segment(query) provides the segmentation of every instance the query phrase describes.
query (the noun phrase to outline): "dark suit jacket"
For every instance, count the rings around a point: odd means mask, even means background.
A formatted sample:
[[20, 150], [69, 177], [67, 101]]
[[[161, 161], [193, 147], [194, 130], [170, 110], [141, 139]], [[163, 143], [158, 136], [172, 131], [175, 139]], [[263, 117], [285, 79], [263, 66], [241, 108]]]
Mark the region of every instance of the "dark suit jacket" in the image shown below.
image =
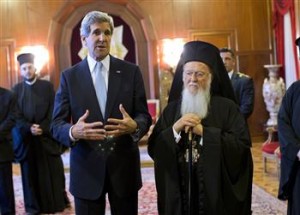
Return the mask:
[[[142, 137], [148, 130], [151, 123], [151, 117], [148, 112], [143, 80], [139, 68], [135, 65], [118, 59], [111, 56], [110, 63], [108, 94], [106, 108], [106, 116], [102, 116], [87, 61], [87, 59], [68, 69], [61, 74], [60, 85], [56, 95], [51, 130], [55, 138], [60, 142], [67, 146], [73, 146], [69, 136], [69, 130], [72, 125], [70, 121], [76, 123], [87, 109], [90, 113], [87, 122], [101, 121], [105, 123], [107, 118], [112, 117], [121, 119], [122, 115], [119, 110], [119, 104], [123, 104], [124, 108], [128, 113], [137, 123], [140, 129], [137, 135], [138, 139]], [[115, 192], [121, 196], [129, 195], [141, 188], [140, 157], [137, 141], [134, 141], [131, 135], [124, 135], [114, 140], [107, 149], [103, 141], [97, 141], [77, 140], [76, 145], [71, 148], [70, 161], [70, 191], [76, 197], [93, 200], [99, 198], [103, 190], [106, 174], [108, 174]]]
[[7, 162], [12, 161], [14, 156], [13, 153], [13, 148], [10, 139], [10, 132], [12, 128], [14, 125], [15, 104], [15, 100], [12, 93], [10, 91], [0, 87], [0, 99], [1, 103], [0, 108], [0, 162]]
[[236, 98], [237, 101], [240, 108], [241, 113], [244, 115], [245, 119], [246, 119], [252, 114], [254, 106], [254, 98], [255, 94], [254, 89], [253, 79], [246, 75], [242, 73], [236, 72], [234, 72], [231, 78], [231, 80], [234, 90]]

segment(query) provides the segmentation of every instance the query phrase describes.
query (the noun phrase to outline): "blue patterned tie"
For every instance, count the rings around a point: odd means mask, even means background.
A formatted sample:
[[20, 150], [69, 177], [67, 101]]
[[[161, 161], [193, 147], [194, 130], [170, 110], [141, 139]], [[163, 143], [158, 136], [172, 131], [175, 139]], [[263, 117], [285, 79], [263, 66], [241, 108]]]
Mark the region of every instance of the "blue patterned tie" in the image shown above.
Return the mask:
[[104, 78], [102, 71], [102, 63], [98, 61], [95, 67], [95, 76], [96, 74], [95, 82], [95, 86], [97, 97], [99, 104], [99, 105], [101, 109], [102, 115], [105, 119], [105, 110], [107, 97], [107, 93], [106, 86]]

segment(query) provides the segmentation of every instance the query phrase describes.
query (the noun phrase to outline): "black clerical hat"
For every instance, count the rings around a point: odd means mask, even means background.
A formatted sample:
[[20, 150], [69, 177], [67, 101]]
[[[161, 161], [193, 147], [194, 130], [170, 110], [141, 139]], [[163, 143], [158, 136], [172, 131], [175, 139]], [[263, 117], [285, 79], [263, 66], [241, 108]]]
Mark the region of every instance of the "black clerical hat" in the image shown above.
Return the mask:
[[220, 58], [219, 49], [214, 46], [213, 45], [206, 42], [198, 41], [192, 41], [185, 44], [184, 47], [181, 57], [181, 58], [184, 64], [190, 61], [199, 61], [204, 63], [211, 67], [212, 70], [214, 66], [214, 65], [219, 58]]
[[300, 37], [298, 37], [298, 40], [297, 38], [295, 42], [299, 49], [299, 53], [300, 51]]
[[191, 61], [198, 61], [204, 63], [210, 67], [212, 72], [213, 77], [211, 87], [211, 95], [219, 95], [230, 99], [235, 101], [234, 91], [233, 90], [232, 85], [225, 67], [220, 55], [219, 49], [215, 46], [209, 43], [201, 41], [192, 41], [185, 44], [180, 59], [176, 68], [174, 79], [171, 88], [169, 96], [169, 102], [178, 99], [181, 95], [183, 84], [182, 78], [183, 68], [184, 64]]
[[18, 63], [19, 61], [20, 66], [25, 63], [34, 63], [34, 55], [30, 53], [24, 53], [17, 56]]

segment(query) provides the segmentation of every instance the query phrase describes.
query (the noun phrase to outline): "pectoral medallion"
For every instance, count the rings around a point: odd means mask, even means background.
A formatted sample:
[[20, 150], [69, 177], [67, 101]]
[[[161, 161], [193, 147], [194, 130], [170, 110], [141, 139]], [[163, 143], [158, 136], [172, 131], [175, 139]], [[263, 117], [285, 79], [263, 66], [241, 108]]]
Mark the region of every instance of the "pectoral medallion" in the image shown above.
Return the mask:
[[[196, 141], [192, 141], [192, 162], [193, 164], [197, 162], [200, 157], [200, 155], [197, 148], [197, 143]], [[188, 164], [189, 160], [189, 150], [187, 147], [184, 157], [185, 157], [185, 160]]]

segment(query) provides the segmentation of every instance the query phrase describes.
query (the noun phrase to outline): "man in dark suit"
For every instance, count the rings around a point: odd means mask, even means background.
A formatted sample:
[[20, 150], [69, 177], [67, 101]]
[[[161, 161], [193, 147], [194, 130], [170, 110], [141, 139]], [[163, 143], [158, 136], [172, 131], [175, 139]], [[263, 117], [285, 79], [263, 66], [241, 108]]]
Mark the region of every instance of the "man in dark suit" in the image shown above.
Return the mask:
[[15, 107], [15, 100], [13, 96], [12, 92], [1, 87], [0, 88], [0, 99], [1, 103], [0, 108], [0, 214], [5, 215], [10, 215], [15, 214], [15, 204], [13, 184], [12, 173], [12, 162], [14, 157], [10, 134], [11, 130], [14, 125]]
[[99, 11], [92, 11], [87, 14], [82, 21], [80, 31], [82, 43], [88, 50], [88, 55], [84, 60], [63, 72], [61, 76], [59, 88], [56, 95], [51, 130], [57, 140], [67, 146], [71, 147], [70, 160], [70, 190], [75, 198], [75, 210], [77, 215], [88, 214], [105, 214], [105, 199], [107, 193], [110, 204], [112, 215], [137, 215], [137, 201], [138, 191], [142, 185], [140, 167], [140, 158], [138, 146], [138, 141], [148, 130], [151, 124], [151, 117], [148, 112], [143, 80], [140, 70], [136, 65], [118, 59], [110, 55], [110, 45], [114, 26], [112, 17]]
[[240, 107], [240, 112], [244, 115], [245, 119], [249, 118], [253, 111], [254, 105], [254, 98], [255, 94], [254, 89], [253, 79], [249, 76], [245, 74], [238, 72], [234, 70], [235, 66], [235, 56], [234, 51], [228, 48], [221, 48], [220, 51], [220, 55], [223, 60], [225, 66], [231, 81], [235, 94], [237, 102]]

